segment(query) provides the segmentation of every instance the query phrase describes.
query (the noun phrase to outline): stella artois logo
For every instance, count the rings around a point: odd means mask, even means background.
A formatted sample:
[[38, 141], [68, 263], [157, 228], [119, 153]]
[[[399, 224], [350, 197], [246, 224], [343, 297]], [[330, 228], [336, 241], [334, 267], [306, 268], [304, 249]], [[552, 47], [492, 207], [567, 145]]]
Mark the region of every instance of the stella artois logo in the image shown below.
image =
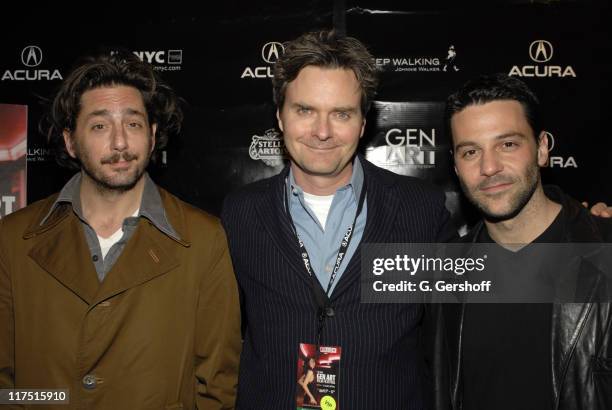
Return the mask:
[[284, 157], [284, 144], [279, 132], [274, 129], [269, 129], [265, 131], [263, 136], [257, 135], [253, 135], [251, 144], [249, 150], [249, 156], [254, 160], [262, 160], [266, 165], [274, 167], [282, 165]]

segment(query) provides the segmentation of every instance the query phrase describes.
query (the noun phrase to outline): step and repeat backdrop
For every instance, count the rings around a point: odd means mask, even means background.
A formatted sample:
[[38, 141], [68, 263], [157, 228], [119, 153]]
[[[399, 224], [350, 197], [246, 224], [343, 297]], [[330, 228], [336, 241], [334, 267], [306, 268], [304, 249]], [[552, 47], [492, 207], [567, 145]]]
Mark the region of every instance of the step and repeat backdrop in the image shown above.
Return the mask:
[[610, 78], [612, 73], [610, 35], [605, 19], [595, 6], [573, 3], [554, 3], [550, 5], [508, 5], [493, 8], [432, 11], [400, 11], [347, 5], [340, 20], [332, 2], [318, 2], [309, 13], [284, 12], [280, 8], [270, 15], [243, 16], [239, 7], [231, 18], [205, 15], [133, 24], [108, 25], [99, 21], [80, 21], [69, 27], [50, 24], [30, 30], [22, 28], [0, 42], [0, 217], [59, 190], [71, 174], [55, 164], [54, 155], [37, 126], [45, 106], [73, 64], [82, 54], [128, 49], [152, 65], [186, 102], [185, 124], [179, 136], [170, 142], [160, 164], [151, 166], [149, 172], [158, 183], [185, 200], [218, 215], [224, 195], [240, 186], [278, 173], [286, 163], [283, 141], [276, 123], [270, 80], [273, 65], [284, 50], [283, 43], [306, 31], [341, 25], [340, 29], [364, 42], [371, 50], [381, 71], [381, 87], [369, 117], [360, 150], [370, 162], [394, 172], [426, 179], [446, 189], [448, 206], [459, 226], [473, 221], [473, 212], [462, 198], [453, 169], [449, 136], [443, 121], [444, 101], [449, 94], [467, 80], [484, 73], [504, 72], [522, 78], [539, 96], [543, 104], [546, 130], [549, 134], [551, 162], [543, 173], [544, 182], [557, 184], [579, 200], [612, 202], [612, 165], [608, 124], [612, 108]]

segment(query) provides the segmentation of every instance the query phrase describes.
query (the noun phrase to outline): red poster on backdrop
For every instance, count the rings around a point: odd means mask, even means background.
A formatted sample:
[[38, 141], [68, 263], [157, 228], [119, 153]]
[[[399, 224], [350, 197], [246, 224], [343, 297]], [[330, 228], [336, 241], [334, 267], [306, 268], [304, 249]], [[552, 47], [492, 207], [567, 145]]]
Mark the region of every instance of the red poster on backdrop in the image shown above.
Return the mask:
[[26, 164], [27, 142], [27, 106], [22, 105], [0, 104], [0, 218], [26, 206]]

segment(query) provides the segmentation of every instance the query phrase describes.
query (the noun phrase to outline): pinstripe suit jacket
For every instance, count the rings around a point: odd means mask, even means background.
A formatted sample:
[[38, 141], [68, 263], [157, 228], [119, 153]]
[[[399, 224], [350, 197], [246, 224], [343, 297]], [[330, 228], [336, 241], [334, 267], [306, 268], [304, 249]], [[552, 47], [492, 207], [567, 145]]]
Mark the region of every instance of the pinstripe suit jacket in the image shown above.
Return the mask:
[[[316, 343], [317, 307], [311, 292], [311, 282], [306, 274], [289, 218], [284, 209], [284, 189], [288, 168], [278, 175], [246, 186], [226, 199], [222, 215], [222, 219], [227, 232], [234, 266], [241, 292], [244, 323], [244, 343], [241, 357], [237, 409], [295, 409], [298, 350], [299, 342]], [[339, 410], [358, 410], [426, 409], [429, 385], [426, 381], [422, 337], [423, 306], [400, 304], [360, 304], [360, 246], [349, 262], [330, 299], [336, 315], [325, 320], [321, 345], [342, 346], [339, 382]], [[449, 215], [444, 205], [445, 199], [442, 191], [419, 179], [398, 175], [376, 167], [360, 156], [364, 171], [368, 207], [366, 227], [361, 243], [434, 242], [449, 235], [448, 224]]]

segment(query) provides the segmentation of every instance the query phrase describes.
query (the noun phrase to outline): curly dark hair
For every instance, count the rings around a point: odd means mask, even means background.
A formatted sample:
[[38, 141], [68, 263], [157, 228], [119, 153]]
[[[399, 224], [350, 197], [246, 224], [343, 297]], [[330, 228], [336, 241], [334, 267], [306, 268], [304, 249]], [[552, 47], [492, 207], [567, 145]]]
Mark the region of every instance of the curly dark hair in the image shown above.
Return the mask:
[[177, 134], [180, 130], [183, 118], [182, 100], [176, 96], [173, 90], [160, 79], [149, 64], [143, 62], [132, 53], [124, 51], [102, 55], [83, 57], [64, 81], [50, 105], [48, 111], [41, 121], [41, 130], [47, 137], [48, 142], [54, 149], [57, 162], [61, 165], [73, 169], [80, 169], [80, 163], [68, 154], [63, 137], [64, 130], [74, 131], [81, 106], [81, 97], [86, 91], [100, 87], [124, 85], [134, 87], [140, 91], [150, 124], [157, 124], [155, 149], [151, 160], [156, 161], [160, 151], [166, 147], [170, 135]]
[[377, 71], [373, 57], [364, 44], [355, 38], [343, 36], [332, 30], [305, 33], [293, 41], [287, 42], [284, 46], [285, 50], [283, 56], [278, 59], [274, 66], [274, 73], [272, 81], [274, 102], [280, 110], [284, 104], [286, 88], [289, 82], [295, 80], [301, 70], [307, 66], [314, 66], [324, 68], [332, 68], [349, 69], [353, 71], [360, 85], [362, 94], [361, 103], [362, 115], [366, 115], [375, 96], [378, 84]]

